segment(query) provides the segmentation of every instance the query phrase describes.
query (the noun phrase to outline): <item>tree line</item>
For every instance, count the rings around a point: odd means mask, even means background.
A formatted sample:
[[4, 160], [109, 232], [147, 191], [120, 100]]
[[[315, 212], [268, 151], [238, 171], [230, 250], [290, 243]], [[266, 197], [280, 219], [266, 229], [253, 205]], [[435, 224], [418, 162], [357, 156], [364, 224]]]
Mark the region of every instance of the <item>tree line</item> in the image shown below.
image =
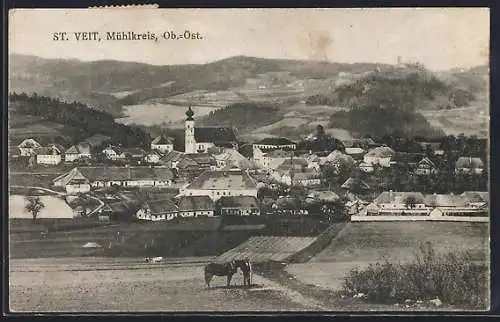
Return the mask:
[[9, 103], [16, 103], [16, 112], [42, 117], [47, 120], [72, 126], [81, 129], [83, 137], [91, 136], [98, 133], [110, 136], [113, 142], [118, 142], [125, 147], [141, 147], [145, 148], [150, 145], [151, 137], [142, 129], [137, 127], [116, 123], [113, 116], [105, 112], [94, 109], [80, 102], [66, 102], [50, 97], [40, 96], [36, 94], [28, 95], [25, 93], [11, 93], [9, 96]]

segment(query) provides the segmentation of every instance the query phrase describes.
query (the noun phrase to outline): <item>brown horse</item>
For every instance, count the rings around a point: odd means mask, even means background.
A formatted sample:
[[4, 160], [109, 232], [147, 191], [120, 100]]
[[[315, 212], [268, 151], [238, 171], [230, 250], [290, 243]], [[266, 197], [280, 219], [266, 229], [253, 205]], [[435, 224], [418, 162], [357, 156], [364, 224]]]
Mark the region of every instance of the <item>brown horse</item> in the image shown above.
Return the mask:
[[205, 281], [208, 287], [210, 287], [210, 282], [214, 276], [227, 276], [227, 286], [229, 286], [233, 275], [236, 273], [238, 268], [234, 260], [227, 263], [221, 264], [215, 263], [211, 263], [205, 266], [204, 271]]
[[241, 269], [241, 270], [243, 274], [243, 283], [244, 287], [246, 285], [251, 286], [251, 282], [252, 268], [250, 261], [248, 258], [246, 258], [242, 260], [236, 260], [234, 261], [236, 266]]

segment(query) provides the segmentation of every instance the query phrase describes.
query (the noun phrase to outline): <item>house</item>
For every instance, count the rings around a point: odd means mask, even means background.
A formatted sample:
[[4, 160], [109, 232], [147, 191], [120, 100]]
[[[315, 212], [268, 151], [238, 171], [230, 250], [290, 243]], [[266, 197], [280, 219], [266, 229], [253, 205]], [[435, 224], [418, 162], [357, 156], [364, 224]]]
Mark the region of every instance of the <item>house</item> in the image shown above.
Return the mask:
[[370, 150], [364, 155], [363, 159], [364, 163], [374, 165], [379, 165], [385, 167], [391, 167], [391, 160], [396, 154], [396, 152], [390, 148], [386, 146], [380, 146], [382, 147], [377, 147]]
[[139, 164], [144, 163], [147, 155], [147, 153], [144, 149], [140, 148], [124, 148], [119, 155], [119, 159]]
[[137, 200], [129, 201], [120, 200], [107, 203], [99, 210], [98, 216], [114, 220], [121, 221], [132, 221], [136, 219], [136, 215], [138, 211], [143, 205], [143, 200], [135, 201]]
[[282, 215], [307, 215], [309, 210], [303, 209], [302, 205], [299, 199], [289, 196], [279, 197], [275, 202], [272, 207], [276, 212], [277, 214]]
[[216, 208], [218, 213], [223, 216], [231, 215], [240, 216], [256, 216], [260, 215], [260, 206], [258, 201], [256, 197], [250, 196], [226, 196], [220, 198], [216, 203], [215, 209]]
[[[98, 167], [78, 167], [73, 169], [67, 173], [56, 178], [52, 181], [55, 187], [65, 187], [67, 192], [72, 191], [87, 190], [86, 183], [92, 188], [97, 188], [114, 186], [131, 187], [168, 187], [172, 185], [173, 174], [171, 169], [165, 168], [135, 167], [111, 167], [102, 166]], [[73, 179], [79, 184], [75, 186]]]
[[342, 185], [341, 188], [346, 190], [348, 191], [361, 193], [359, 192], [365, 192], [370, 190], [370, 186], [364, 181], [358, 178], [349, 177]]
[[210, 197], [206, 196], [181, 196], [178, 203], [178, 212], [180, 217], [193, 217], [206, 216], [210, 217], [214, 216], [215, 210], [214, 203]]
[[36, 163], [38, 164], [49, 165], [57, 165], [61, 163], [63, 159], [63, 155], [64, 147], [54, 144], [49, 146], [40, 148], [36, 151]]
[[354, 160], [351, 156], [344, 154], [341, 152], [337, 150], [335, 150], [329, 154], [325, 157], [321, 159], [320, 164], [321, 165], [327, 165], [334, 168], [336, 173], [338, 174], [341, 170], [342, 166], [349, 168], [355, 164]]
[[254, 155], [253, 157], [256, 164], [261, 168], [274, 170], [286, 160], [291, 158], [294, 153], [293, 151], [277, 150], [272, 151], [267, 153], [262, 152], [259, 148], [255, 148]]
[[412, 153], [400, 152], [396, 152], [396, 154], [392, 157], [390, 161], [390, 165], [396, 165], [401, 166], [407, 168], [414, 169], [421, 160], [424, 155], [420, 153]]
[[315, 186], [321, 184], [320, 174], [321, 173], [313, 169], [306, 169], [299, 171], [275, 171], [271, 176], [277, 181], [283, 184], [288, 185], [295, 185], [307, 187]]
[[195, 122], [193, 117], [194, 113], [190, 106], [186, 113], [185, 130], [185, 154], [206, 153], [210, 147], [218, 146], [227, 147], [238, 149], [238, 144], [235, 131], [232, 127], [195, 127]]
[[102, 153], [106, 159], [111, 160], [118, 160], [120, 155], [118, 151], [119, 150], [113, 147], [109, 146], [102, 150]]
[[423, 193], [413, 192], [401, 192], [385, 191], [380, 194], [372, 203], [368, 205], [366, 209], [369, 215], [411, 216], [425, 216], [429, 215], [431, 208], [427, 206]]
[[225, 169], [236, 168], [244, 170], [248, 169], [252, 169], [255, 167], [253, 163], [238, 152], [237, 150], [228, 148], [220, 148], [217, 147], [209, 149], [209, 154], [215, 159], [216, 163], [216, 169], [219, 170]]
[[180, 189], [180, 195], [189, 196], [209, 196], [212, 200], [217, 201], [220, 197], [227, 196], [252, 196], [257, 197], [257, 182], [245, 171], [237, 169], [233, 169], [229, 170], [215, 171], [207, 170], [193, 180], [190, 184]]
[[163, 154], [166, 153], [173, 151], [174, 147], [174, 139], [170, 137], [167, 137], [163, 135], [156, 137], [151, 143], [151, 150], [157, 151]]
[[75, 145], [72, 146], [65, 151], [65, 162], [74, 162], [75, 160], [84, 159], [91, 159], [92, 157], [90, 144], [83, 142], [82, 143]]
[[418, 163], [414, 172], [416, 175], [420, 175], [425, 176], [437, 174], [438, 170], [438, 168], [435, 162], [433, 161], [428, 157], [423, 157]]
[[42, 148], [42, 145], [35, 140], [31, 138], [30, 138], [23, 140], [17, 147], [19, 148], [20, 152], [20, 156], [30, 156], [35, 155], [38, 149]]
[[157, 221], [172, 220], [177, 216], [178, 212], [178, 208], [174, 201], [170, 199], [166, 199], [162, 200], [149, 200], [144, 202], [140, 208], [136, 213], [136, 217], [138, 220]]
[[161, 155], [155, 150], [151, 150], [153, 151], [146, 152], [145, 159], [144, 159], [147, 164], [160, 164]]
[[426, 202], [429, 206], [434, 208], [430, 214], [431, 217], [452, 216], [460, 216], [487, 217], [489, 213], [489, 204], [488, 206], [489, 194], [486, 192], [465, 192], [460, 195], [446, 194], [434, 194], [426, 196]]
[[366, 173], [370, 173], [374, 171], [374, 167], [371, 163], [361, 162], [360, 162], [358, 166], [358, 168], [362, 171]]
[[480, 158], [476, 157], [459, 157], [455, 164], [455, 171], [458, 175], [458, 173], [469, 174], [482, 174], [484, 170], [484, 164], [482, 160]]
[[187, 159], [187, 158], [184, 154], [184, 153], [173, 150], [160, 157], [159, 163], [164, 166], [168, 167], [169, 168], [177, 168], [178, 163], [182, 160]]
[[287, 150], [295, 150], [296, 148], [296, 143], [286, 138], [282, 137], [273, 137], [271, 138], [266, 138], [254, 143], [252, 146], [254, 151], [257, 148], [264, 152], [268, 152], [272, 150], [278, 150], [276, 149]]

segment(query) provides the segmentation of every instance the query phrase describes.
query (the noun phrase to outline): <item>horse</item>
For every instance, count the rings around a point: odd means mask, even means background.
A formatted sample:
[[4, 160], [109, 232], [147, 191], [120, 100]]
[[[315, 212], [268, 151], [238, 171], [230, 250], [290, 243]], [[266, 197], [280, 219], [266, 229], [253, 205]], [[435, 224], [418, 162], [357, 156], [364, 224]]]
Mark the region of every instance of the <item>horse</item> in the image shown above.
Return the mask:
[[233, 275], [237, 272], [238, 267], [236, 265], [236, 261], [233, 261], [221, 264], [215, 263], [210, 263], [204, 267], [204, 271], [205, 281], [208, 287], [210, 287], [210, 282], [214, 276], [227, 276], [227, 286], [229, 286]]
[[242, 260], [235, 260], [235, 263], [238, 268], [240, 268], [243, 274], [243, 283], [244, 287], [246, 285], [251, 286], [251, 282], [252, 268], [250, 261], [248, 258], [246, 258]]

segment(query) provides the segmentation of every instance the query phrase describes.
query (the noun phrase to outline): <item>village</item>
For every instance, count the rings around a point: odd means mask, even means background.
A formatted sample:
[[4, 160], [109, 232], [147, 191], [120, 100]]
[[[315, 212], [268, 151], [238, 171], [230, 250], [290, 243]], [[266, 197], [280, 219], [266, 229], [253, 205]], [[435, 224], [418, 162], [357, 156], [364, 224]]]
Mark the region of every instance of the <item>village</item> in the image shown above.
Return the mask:
[[[233, 216], [321, 216], [334, 221], [389, 221], [414, 220], [488, 221], [488, 167], [486, 163], [486, 140], [462, 137], [439, 140], [387, 138], [382, 143], [368, 137], [342, 142], [325, 134], [320, 124], [316, 131], [300, 142], [295, 142], [283, 137], [268, 137], [252, 143], [238, 141], [237, 130], [229, 127], [199, 127], [195, 125], [194, 112], [188, 107], [184, 127], [184, 146], [179, 146], [172, 137], [161, 135], [151, 140], [150, 149], [122, 147], [105, 135], [96, 134], [75, 145], [66, 147], [37, 137], [26, 138], [10, 147], [11, 177], [18, 178], [11, 182], [11, 191], [45, 189], [64, 197], [68, 207], [57, 211], [59, 218], [89, 218], [101, 222], [120, 221], [155, 222], [204, 217]], [[40, 198], [27, 197], [25, 203], [31, 204], [20, 212], [19, 218], [54, 218], [49, 206], [36, 211]], [[58, 173], [39, 184], [29, 179], [41, 173]]]

